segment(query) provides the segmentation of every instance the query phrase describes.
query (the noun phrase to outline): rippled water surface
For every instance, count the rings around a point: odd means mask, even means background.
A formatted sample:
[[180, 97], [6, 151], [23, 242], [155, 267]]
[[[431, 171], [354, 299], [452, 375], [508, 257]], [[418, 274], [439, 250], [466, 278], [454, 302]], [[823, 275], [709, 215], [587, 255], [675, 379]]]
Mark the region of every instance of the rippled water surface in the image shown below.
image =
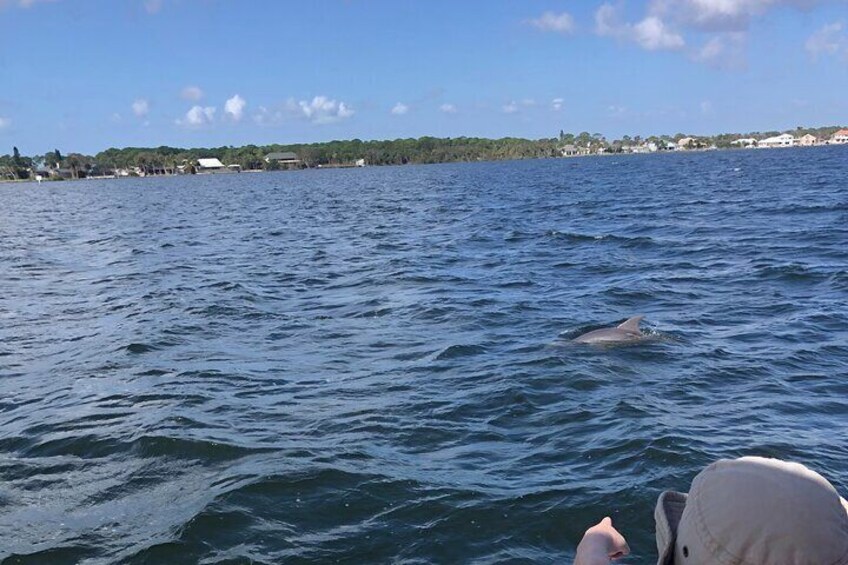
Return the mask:
[[[698, 470], [718, 457], [759, 454], [800, 460], [823, 473], [845, 494], [848, 484], [848, 147], [641, 156], [0, 186], [0, 558], [5, 563], [567, 563], [584, 529], [608, 513], [631, 543], [634, 564], [654, 560], [653, 505], [662, 488], [685, 490]], [[635, 346], [606, 348], [569, 344], [569, 338], [639, 313], [657, 339]]]

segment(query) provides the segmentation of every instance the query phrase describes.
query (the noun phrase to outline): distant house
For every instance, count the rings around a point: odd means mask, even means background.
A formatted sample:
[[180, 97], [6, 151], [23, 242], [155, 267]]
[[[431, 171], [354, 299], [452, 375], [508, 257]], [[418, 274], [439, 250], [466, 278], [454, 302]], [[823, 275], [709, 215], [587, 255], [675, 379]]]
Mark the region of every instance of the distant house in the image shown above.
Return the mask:
[[297, 165], [301, 163], [301, 161], [295, 152], [273, 152], [266, 155], [264, 159], [266, 163], [276, 162], [277, 164], [286, 166], [291, 165]]
[[848, 144], [848, 129], [841, 129], [833, 134], [830, 139], [830, 143], [835, 144]]
[[579, 154], [579, 150], [576, 146], [572, 144], [568, 144], [561, 148], [560, 147], [560, 152], [563, 157], [575, 156]]
[[677, 141], [677, 146], [681, 149], [688, 149], [694, 147], [695, 143], [695, 139], [691, 137], [683, 137]]
[[736, 146], [747, 148], [756, 147], [759, 142], [754, 138], [741, 138], [731, 142], [731, 145]]
[[767, 138], [759, 141], [757, 146], [770, 148], [779, 147], [791, 147], [795, 145], [795, 138], [791, 134], [785, 133], [780, 135]]
[[813, 146], [818, 144], [818, 138], [810, 134], [806, 134], [797, 140], [797, 145], [804, 146]]
[[206, 173], [229, 172], [228, 168], [217, 158], [202, 158], [197, 160], [198, 164], [196, 168], [196, 173]]

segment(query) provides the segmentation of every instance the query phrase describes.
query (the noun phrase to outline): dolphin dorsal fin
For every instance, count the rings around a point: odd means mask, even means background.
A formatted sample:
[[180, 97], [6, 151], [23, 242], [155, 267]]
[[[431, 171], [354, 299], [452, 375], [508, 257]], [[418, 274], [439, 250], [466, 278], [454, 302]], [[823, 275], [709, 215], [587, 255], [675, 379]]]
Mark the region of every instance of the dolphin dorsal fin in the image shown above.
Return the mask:
[[644, 317], [644, 315], [637, 315], [627, 320], [618, 326], [618, 328], [627, 331], [640, 332], [639, 325], [641, 321]]

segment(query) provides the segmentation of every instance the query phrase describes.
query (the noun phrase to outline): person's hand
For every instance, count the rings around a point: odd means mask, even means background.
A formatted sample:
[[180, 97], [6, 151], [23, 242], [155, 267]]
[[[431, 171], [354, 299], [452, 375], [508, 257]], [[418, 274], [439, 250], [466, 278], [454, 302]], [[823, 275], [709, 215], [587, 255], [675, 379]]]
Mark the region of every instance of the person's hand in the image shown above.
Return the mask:
[[606, 517], [597, 524], [586, 531], [576, 550], [574, 565], [609, 565], [610, 561], [629, 555], [629, 548], [625, 539], [613, 526], [610, 518]]

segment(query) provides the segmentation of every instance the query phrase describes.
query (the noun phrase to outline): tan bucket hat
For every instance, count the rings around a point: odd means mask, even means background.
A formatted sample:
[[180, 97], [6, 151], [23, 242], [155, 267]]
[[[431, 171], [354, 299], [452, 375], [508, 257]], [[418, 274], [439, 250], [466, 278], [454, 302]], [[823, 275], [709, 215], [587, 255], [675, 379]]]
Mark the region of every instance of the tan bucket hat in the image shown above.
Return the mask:
[[734, 460], [721, 460], [712, 464], [695, 477], [688, 494], [666, 491], [660, 496], [655, 510], [656, 534], [659, 556], [658, 565], [848, 565], [848, 504], [824, 477], [800, 464], [758, 457], [745, 457]]

